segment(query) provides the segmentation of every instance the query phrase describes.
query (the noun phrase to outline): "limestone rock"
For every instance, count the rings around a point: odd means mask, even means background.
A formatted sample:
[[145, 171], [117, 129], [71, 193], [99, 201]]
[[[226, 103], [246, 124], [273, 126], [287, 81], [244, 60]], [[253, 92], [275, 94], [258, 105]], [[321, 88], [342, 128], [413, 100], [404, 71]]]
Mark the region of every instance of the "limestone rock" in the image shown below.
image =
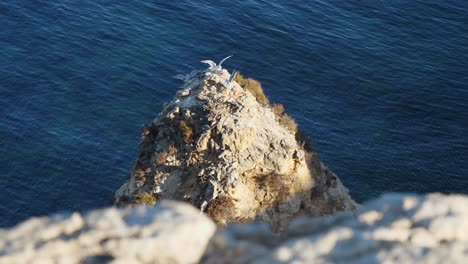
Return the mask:
[[144, 130], [140, 153], [129, 178], [116, 192], [115, 201], [117, 205], [141, 204], [146, 202], [141, 197], [152, 196], [158, 201], [166, 199], [181, 200], [194, 205], [209, 215], [219, 224], [260, 220], [268, 223], [277, 231], [282, 231], [294, 217], [303, 214], [318, 216], [331, 214], [337, 211], [353, 211], [357, 205], [351, 198], [337, 176], [322, 164], [308, 142], [298, 130], [281, 124], [281, 118], [268, 103], [260, 104], [252, 94], [234, 81], [229, 81], [230, 75], [225, 69], [211, 69], [190, 80], [181, 89], [176, 96]]
[[232, 263], [377, 263], [468, 263], [468, 196], [456, 195], [447, 196], [438, 194], [424, 196], [395, 194], [387, 194], [362, 206], [354, 215], [342, 212], [328, 217], [320, 218], [301, 217], [295, 220], [281, 236], [268, 232], [267, 226], [261, 224], [235, 225], [229, 226], [225, 233], [215, 236], [204, 258], [204, 263], [221, 263], [225, 261]]
[[294, 220], [282, 234], [274, 233], [266, 223], [232, 224], [224, 229], [216, 226], [212, 220], [188, 204], [163, 201], [154, 208], [110, 209], [98, 210], [84, 214], [72, 213], [28, 220], [11, 229], [0, 229], [0, 264], [29, 263], [226, 263], [414, 263], [468, 263], [468, 196], [434, 194], [425, 196], [415, 195], [387, 194], [376, 200], [366, 203], [354, 213], [341, 212], [325, 217], [301, 217]]
[[140, 207], [120, 210], [113, 208], [95, 211], [82, 215], [78, 213], [57, 215], [46, 218], [33, 218], [9, 230], [0, 230], [0, 263], [107, 263], [111, 261], [115, 263], [197, 263], [203, 254], [208, 243], [215, 231], [216, 226], [211, 220], [189, 205], [175, 202], [164, 201], [154, 208], [148, 208]]

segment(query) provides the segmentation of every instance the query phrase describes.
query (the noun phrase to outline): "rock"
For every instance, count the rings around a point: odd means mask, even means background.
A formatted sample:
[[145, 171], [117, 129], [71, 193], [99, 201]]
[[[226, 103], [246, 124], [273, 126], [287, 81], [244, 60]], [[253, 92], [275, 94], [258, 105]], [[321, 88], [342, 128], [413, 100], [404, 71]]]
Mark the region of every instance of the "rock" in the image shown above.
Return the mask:
[[215, 232], [216, 226], [211, 220], [189, 205], [175, 202], [164, 201], [154, 208], [146, 208], [140, 207], [120, 210], [113, 208], [94, 211], [84, 215], [78, 213], [57, 215], [46, 218], [33, 218], [9, 230], [0, 230], [0, 263], [107, 263], [111, 261], [118, 263], [195, 263], [200, 260], [210, 239]]
[[232, 225], [222, 234], [218, 234], [211, 244], [204, 258], [204, 263], [221, 263], [225, 261], [232, 263], [298, 263], [468, 263], [468, 196], [432, 194], [427, 196], [392, 194], [387, 194], [378, 199], [367, 203], [353, 214], [341, 212], [331, 216], [322, 218], [301, 217], [293, 221], [287, 230], [281, 236], [268, 232], [268, 227], [262, 224]]
[[232, 224], [224, 228], [216, 227], [213, 221], [188, 204], [162, 201], [155, 208], [145, 207], [121, 209], [112, 208], [94, 211], [85, 214], [73, 213], [30, 219], [10, 229], [0, 229], [0, 263], [200, 263], [350, 263], [468, 263], [468, 196], [432, 194], [424, 196], [418, 195], [388, 194], [361, 206], [355, 213], [341, 212], [325, 217], [300, 217], [294, 220], [282, 234], [273, 233], [268, 224], [257, 222], [246, 224]]
[[234, 81], [229, 83], [230, 75], [226, 70], [207, 71], [185, 83], [183, 89], [144, 130], [140, 152], [130, 177], [115, 194], [115, 203], [120, 206], [144, 203], [139, 197], [146, 195], [153, 195], [157, 201], [168, 199], [185, 201], [201, 209], [220, 224], [258, 220], [269, 223], [274, 230], [282, 231], [292, 219], [302, 214], [317, 216], [331, 214], [337, 211], [353, 211], [357, 205], [348, 194], [348, 190], [343, 186], [338, 177], [321, 163], [317, 154], [310, 148], [310, 144], [287, 115], [278, 110], [278, 105], [270, 105], [265, 97], [259, 104], [257, 97]]

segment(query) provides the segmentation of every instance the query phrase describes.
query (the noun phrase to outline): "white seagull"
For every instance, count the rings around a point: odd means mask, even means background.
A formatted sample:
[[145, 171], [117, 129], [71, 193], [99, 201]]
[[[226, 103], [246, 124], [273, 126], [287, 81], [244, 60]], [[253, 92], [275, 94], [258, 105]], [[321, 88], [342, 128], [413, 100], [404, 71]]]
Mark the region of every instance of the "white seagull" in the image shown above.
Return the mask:
[[210, 67], [206, 70], [218, 72], [219, 71], [222, 69], [222, 63], [234, 55], [230, 55], [220, 61], [218, 65], [213, 61], [211, 60], [202, 60], [201, 63], [204, 63], [209, 65]]
[[231, 74], [230, 78], [229, 79], [229, 84], [232, 83], [232, 82], [238, 73], [235, 69]]
[[232, 82], [237, 74], [238, 73], [237, 70], [233, 70], [233, 71], [230, 76], [229, 79], [225, 80], [224, 83], [225, 86], [230, 87], [230, 86], [232, 83]]
[[174, 78], [182, 80], [186, 83], [190, 81], [198, 72], [198, 70], [195, 70], [190, 73], [185, 75], [182, 74], [178, 74], [174, 76]]
[[220, 61], [218, 65], [219, 69], [221, 69], [222, 63], [233, 56], [234, 55], [230, 55], [228, 56], [222, 60]]

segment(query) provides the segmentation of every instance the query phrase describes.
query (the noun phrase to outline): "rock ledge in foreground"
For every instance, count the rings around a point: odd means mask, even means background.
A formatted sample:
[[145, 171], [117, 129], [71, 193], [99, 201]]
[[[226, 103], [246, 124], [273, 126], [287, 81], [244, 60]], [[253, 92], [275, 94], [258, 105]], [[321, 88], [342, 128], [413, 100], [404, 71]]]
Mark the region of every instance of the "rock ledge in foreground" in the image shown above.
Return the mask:
[[354, 213], [342, 212], [322, 218], [301, 217], [293, 221], [287, 230], [280, 235], [273, 233], [266, 223], [233, 224], [224, 229], [217, 227], [213, 221], [191, 206], [184, 203], [163, 201], [153, 208], [108, 209], [93, 211], [84, 215], [77, 213], [30, 219], [11, 229], [0, 229], [0, 263], [190, 263], [348, 263], [468, 263], [468, 196], [431, 194], [426, 196], [414, 195], [388, 194], [365, 204]]

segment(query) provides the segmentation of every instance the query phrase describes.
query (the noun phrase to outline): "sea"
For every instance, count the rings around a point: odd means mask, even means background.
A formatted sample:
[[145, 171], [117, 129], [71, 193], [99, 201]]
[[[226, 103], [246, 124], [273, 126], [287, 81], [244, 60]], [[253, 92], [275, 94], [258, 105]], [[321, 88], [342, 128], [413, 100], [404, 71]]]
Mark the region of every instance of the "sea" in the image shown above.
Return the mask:
[[299, 1], [264, 0], [226, 1], [204, 0], [150, 0], [128, 1], [102, 0], [10, 0], [0, 2], [0, 227], [10, 227], [32, 216], [41, 216], [67, 211], [82, 211], [110, 206], [115, 192], [128, 176], [139, 150], [140, 132], [161, 110], [164, 103], [172, 99], [182, 83], [172, 76], [206, 68], [200, 61], [206, 59], [217, 61], [229, 55], [235, 55], [222, 65], [230, 71], [236, 69], [244, 75], [260, 81], [271, 102], [281, 103], [311, 140], [322, 161], [334, 171], [358, 202], [364, 202], [386, 192], [441, 193], [468, 193], [468, 1], [402, 0], [383, 1], [333, 0]]

